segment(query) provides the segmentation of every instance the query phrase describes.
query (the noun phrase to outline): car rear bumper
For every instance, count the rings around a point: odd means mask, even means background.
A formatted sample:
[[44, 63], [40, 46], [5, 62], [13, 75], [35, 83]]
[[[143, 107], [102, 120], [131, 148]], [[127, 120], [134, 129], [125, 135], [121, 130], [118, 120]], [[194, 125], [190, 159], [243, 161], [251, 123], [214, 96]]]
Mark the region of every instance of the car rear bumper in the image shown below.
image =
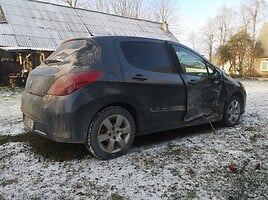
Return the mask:
[[21, 103], [21, 110], [23, 114], [23, 121], [26, 129], [33, 132], [45, 137], [51, 140], [59, 142], [76, 143], [84, 143], [86, 139], [88, 127], [91, 120], [97, 111], [96, 108], [97, 106], [90, 103], [90, 99], [87, 99], [87, 101], [77, 101], [80, 93], [74, 93], [70, 95], [64, 97], [46, 96], [42, 97], [25, 92], [22, 96]]
[[[84, 143], [84, 139], [81, 134], [81, 136], [77, 135], [74, 133], [72, 133], [72, 128], [67, 126], [71, 123], [68, 117], [62, 117], [61, 121], [55, 120], [54, 122], [54, 119], [57, 117], [53, 117], [53, 120], [48, 120], [47, 121], [47, 117], [44, 117], [45, 121], [44, 122], [36, 120], [37, 119], [31, 119], [33, 118], [32, 116], [23, 114], [23, 120], [26, 130], [32, 132], [36, 133], [51, 140], [59, 142], [74, 143]], [[31, 121], [31, 123], [28, 122]]]

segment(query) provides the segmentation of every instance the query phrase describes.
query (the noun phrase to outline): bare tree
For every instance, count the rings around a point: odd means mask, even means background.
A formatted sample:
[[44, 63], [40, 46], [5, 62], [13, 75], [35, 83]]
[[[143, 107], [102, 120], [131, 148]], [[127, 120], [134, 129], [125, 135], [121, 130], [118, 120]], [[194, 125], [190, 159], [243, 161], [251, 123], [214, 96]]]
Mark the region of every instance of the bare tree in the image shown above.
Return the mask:
[[198, 36], [196, 32], [192, 31], [188, 34], [187, 40], [190, 45], [191, 43], [191, 48], [195, 50], [198, 50], [196, 49], [197, 47]]
[[246, 3], [241, 5], [240, 12], [242, 20], [242, 26], [243, 30], [244, 30], [250, 34], [253, 39], [254, 42], [256, 42], [257, 31], [257, 27], [260, 21], [261, 17], [265, 14], [266, 8], [266, 0], [248, 0]]
[[223, 7], [218, 10], [218, 14], [216, 15], [215, 22], [216, 24], [214, 25], [218, 27], [218, 29], [216, 29], [217, 34], [219, 43], [219, 45], [224, 45], [227, 41], [231, 34], [232, 27], [231, 26], [234, 15], [234, 13], [232, 9], [227, 7], [224, 5]]
[[204, 28], [204, 33], [203, 31], [204, 38], [205, 44], [206, 42], [206, 47], [208, 55], [209, 60], [212, 61], [214, 50], [215, 32], [216, 28], [215, 23], [215, 19], [213, 18], [208, 18], [206, 25]]
[[79, 5], [79, 6], [84, 8], [86, 9], [90, 9], [95, 10], [101, 12], [109, 13], [111, 12], [111, 8], [110, 1], [104, 0], [84, 0], [83, 2], [81, 1]]
[[101, 12], [105, 12], [109, 13], [110, 11], [110, 3], [107, 2], [107, 0], [95, 0], [95, 9]]
[[62, 0], [65, 2], [70, 6], [73, 7], [77, 7], [78, 0]]
[[250, 0], [247, 7], [249, 13], [252, 21], [252, 36], [254, 43], [256, 40], [256, 27], [258, 22], [261, 15], [265, 10], [265, 6], [266, 2], [265, 0]]
[[153, 10], [156, 20], [163, 22], [165, 22], [169, 23], [177, 17], [176, 12], [176, 8], [177, 8], [176, 4], [176, 0], [156, 0], [152, 2], [153, 6]]
[[251, 52], [252, 53], [245, 55], [249, 57], [247, 59], [248, 61], [248, 71], [251, 73], [253, 70], [253, 64], [255, 59], [257, 55], [258, 50], [256, 46], [258, 28], [257, 28], [260, 24], [262, 16], [264, 16], [266, 9], [266, 4], [267, 0], [248, 0], [246, 3], [242, 4], [240, 9], [240, 13], [242, 20], [242, 30], [246, 32], [252, 39], [253, 44], [253, 48], [251, 48]]
[[244, 4], [242, 4], [240, 8], [241, 21], [242, 25], [241, 29], [245, 31], [246, 32], [248, 32], [250, 21], [251, 23], [250, 15], [249, 15], [247, 6]]
[[129, 17], [136, 18], [140, 18], [142, 13], [143, 0], [110, 0], [111, 7], [114, 13], [119, 15]]

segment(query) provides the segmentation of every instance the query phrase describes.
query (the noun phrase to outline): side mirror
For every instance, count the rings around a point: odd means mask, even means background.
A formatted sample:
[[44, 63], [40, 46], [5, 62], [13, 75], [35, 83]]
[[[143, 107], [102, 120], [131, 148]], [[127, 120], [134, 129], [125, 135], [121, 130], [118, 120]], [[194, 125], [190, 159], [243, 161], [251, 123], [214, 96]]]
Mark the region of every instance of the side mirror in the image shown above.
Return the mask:
[[215, 83], [216, 84], [220, 83], [219, 82], [219, 80], [221, 76], [221, 73], [216, 67], [210, 77], [211, 81]]

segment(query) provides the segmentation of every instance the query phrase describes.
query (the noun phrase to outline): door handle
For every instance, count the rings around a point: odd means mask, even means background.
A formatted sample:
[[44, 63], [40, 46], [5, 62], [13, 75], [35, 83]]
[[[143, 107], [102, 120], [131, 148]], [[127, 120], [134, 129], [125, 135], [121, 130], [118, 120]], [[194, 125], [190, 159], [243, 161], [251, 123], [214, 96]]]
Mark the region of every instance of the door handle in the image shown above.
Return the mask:
[[141, 74], [135, 74], [137, 75], [131, 78], [134, 80], [138, 80], [143, 81], [148, 80], [146, 77]]
[[194, 80], [190, 80], [188, 83], [188, 84], [195, 85], [198, 83]]

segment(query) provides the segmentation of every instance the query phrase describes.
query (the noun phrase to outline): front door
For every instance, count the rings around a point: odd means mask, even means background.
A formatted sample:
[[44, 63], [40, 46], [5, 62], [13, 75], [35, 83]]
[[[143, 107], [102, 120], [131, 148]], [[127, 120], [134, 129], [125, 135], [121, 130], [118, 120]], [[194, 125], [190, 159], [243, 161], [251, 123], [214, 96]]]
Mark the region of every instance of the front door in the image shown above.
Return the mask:
[[213, 66], [200, 56], [190, 50], [183, 47], [174, 45], [174, 49], [178, 59], [182, 72], [182, 77], [185, 83], [187, 90], [187, 111], [184, 118], [186, 122], [205, 118], [209, 120], [220, 117], [223, 99], [222, 91], [223, 82], [221, 81], [219, 73], [214, 66]]

